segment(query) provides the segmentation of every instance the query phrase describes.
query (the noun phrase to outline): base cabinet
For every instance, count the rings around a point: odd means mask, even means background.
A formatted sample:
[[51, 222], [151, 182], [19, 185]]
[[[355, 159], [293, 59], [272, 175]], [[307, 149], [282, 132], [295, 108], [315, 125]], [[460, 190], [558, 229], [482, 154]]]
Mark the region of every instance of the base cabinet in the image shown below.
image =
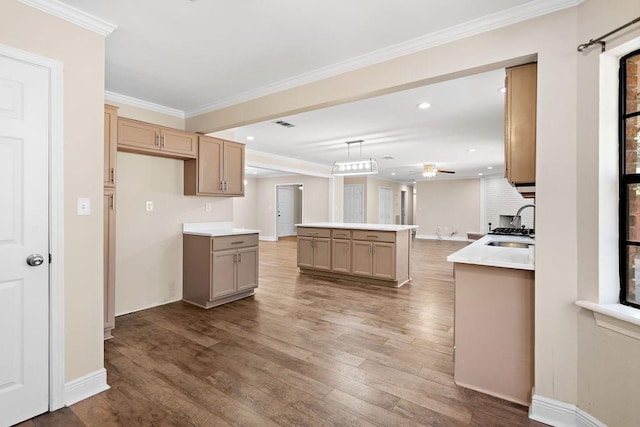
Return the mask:
[[259, 259], [258, 242], [258, 235], [254, 234], [235, 236], [225, 236], [215, 237], [184, 234], [183, 239], [183, 300], [204, 308], [209, 308], [252, 295], [258, 286]]
[[383, 285], [400, 286], [410, 280], [410, 255], [411, 251], [410, 232], [408, 228], [395, 231], [332, 229], [309, 226], [299, 226], [298, 231], [298, 266], [301, 272], [335, 278], [348, 279]]

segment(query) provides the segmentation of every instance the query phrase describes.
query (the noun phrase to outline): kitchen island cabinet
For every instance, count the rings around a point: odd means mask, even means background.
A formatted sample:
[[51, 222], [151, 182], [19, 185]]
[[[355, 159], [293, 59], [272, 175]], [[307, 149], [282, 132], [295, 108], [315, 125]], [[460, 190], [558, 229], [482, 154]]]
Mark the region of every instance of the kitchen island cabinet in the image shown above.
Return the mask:
[[454, 262], [455, 291], [454, 334], [454, 379], [457, 385], [472, 389], [523, 405], [530, 406], [533, 383], [534, 351], [534, 265], [530, 260], [528, 247], [514, 248], [486, 245], [492, 241], [520, 241], [526, 244], [534, 243], [532, 239], [524, 237], [498, 236], [489, 235], [449, 256], [448, 260]]
[[190, 303], [203, 308], [210, 308], [253, 295], [258, 285], [258, 264], [259, 260], [258, 243], [258, 230], [213, 227], [208, 228], [200, 224], [184, 224], [183, 229], [183, 300]]
[[401, 286], [410, 280], [411, 230], [418, 226], [375, 224], [324, 223], [298, 224], [298, 266], [301, 273], [397, 287]]

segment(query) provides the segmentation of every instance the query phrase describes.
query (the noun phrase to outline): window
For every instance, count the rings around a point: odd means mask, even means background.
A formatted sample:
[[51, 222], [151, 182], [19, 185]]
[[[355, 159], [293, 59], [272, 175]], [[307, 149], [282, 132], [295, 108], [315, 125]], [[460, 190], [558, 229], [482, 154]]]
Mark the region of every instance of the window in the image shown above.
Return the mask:
[[620, 114], [619, 133], [620, 159], [620, 203], [619, 210], [620, 238], [620, 275], [621, 279], [620, 296], [620, 303], [640, 308], [640, 49], [623, 57], [620, 62], [620, 89], [619, 110]]

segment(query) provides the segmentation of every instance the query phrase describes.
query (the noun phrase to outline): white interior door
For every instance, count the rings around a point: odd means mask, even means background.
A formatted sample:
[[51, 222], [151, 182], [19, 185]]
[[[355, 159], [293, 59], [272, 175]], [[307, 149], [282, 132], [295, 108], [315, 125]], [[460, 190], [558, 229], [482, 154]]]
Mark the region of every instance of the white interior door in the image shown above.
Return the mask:
[[[48, 410], [49, 363], [49, 279], [48, 205], [49, 93], [48, 70], [43, 68], [0, 56], [0, 425], [9, 425], [23, 421]], [[41, 265], [27, 265], [27, 258], [34, 254], [42, 255]], [[37, 258], [32, 258], [34, 264], [38, 264]]]
[[294, 190], [292, 187], [278, 186], [277, 189], [277, 237], [286, 236], [291, 236], [296, 234], [294, 224]]
[[363, 223], [363, 210], [364, 205], [363, 188], [363, 184], [348, 184], [344, 186], [343, 196], [344, 218], [344, 222], [349, 223]]
[[384, 187], [379, 187], [379, 224], [393, 224], [393, 189]]

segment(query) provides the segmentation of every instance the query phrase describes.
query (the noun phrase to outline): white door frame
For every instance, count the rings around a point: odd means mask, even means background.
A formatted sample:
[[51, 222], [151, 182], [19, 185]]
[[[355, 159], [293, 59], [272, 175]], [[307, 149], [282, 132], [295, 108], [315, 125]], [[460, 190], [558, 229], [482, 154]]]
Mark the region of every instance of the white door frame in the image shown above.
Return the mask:
[[[277, 216], [277, 209], [278, 205], [277, 194], [279, 186], [299, 186], [303, 185], [303, 182], [291, 182], [279, 183], [274, 185], [274, 209], [272, 210], [273, 214], [272, 221], [273, 219], [273, 237], [274, 241], [278, 241]], [[301, 212], [301, 221], [303, 221], [304, 213], [304, 195], [303, 192], [300, 196]], [[295, 218], [294, 220], [294, 228], [295, 226]]]
[[63, 169], [63, 68], [62, 62], [0, 44], [0, 55], [15, 60], [47, 69], [49, 73], [50, 104], [49, 109], [50, 118], [49, 131], [50, 136], [49, 147], [49, 251], [51, 257], [49, 283], [49, 410], [53, 411], [64, 406], [65, 375], [64, 362], [64, 252]]

